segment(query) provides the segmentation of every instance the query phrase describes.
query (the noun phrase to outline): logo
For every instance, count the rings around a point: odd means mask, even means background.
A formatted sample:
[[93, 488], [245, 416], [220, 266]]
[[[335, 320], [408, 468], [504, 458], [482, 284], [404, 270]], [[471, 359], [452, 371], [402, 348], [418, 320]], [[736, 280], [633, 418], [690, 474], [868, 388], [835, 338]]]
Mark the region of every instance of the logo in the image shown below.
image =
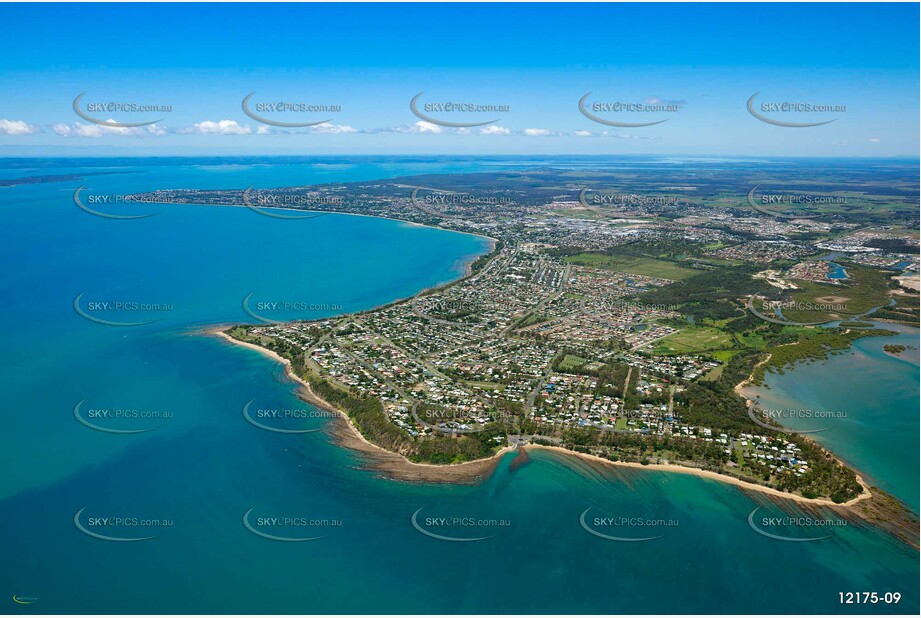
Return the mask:
[[[754, 194], [760, 184], [753, 187], [748, 194], [748, 202], [751, 207], [757, 211], [770, 216], [782, 219], [808, 219], [816, 217], [818, 215], [794, 215], [779, 213], [761, 206], [757, 204], [754, 198]], [[796, 201], [794, 198], [786, 198], [782, 196], [762, 196], [762, 201], [766, 203], [782, 203], [786, 199], [792, 204]], [[806, 203], [821, 203], [817, 201], [813, 202], [809, 199]], [[813, 196], [805, 196], [808, 197], [815, 197]]]
[[[609, 517], [607, 518], [594, 518], [593, 522], [595, 525], [620, 526], [629, 527], [663, 525], [674, 525], [669, 523], [664, 520], [645, 520], [641, 518], [629, 518], [621, 517], [613, 518]], [[593, 507], [589, 507], [583, 511], [580, 517], [580, 524], [582, 528], [591, 534], [600, 538], [611, 541], [624, 542], [640, 542], [654, 540], [662, 537], [662, 535], [647, 537], [625, 537], [609, 535], [599, 532], [590, 526], [586, 520], [586, 516]]]
[[[298, 128], [314, 126], [330, 122], [331, 118], [319, 121], [298, 123], [277, 121], [268, 119], [255, 113], [250, 109], [249, 104], [250, 99], [255, 95], [255, 92], [250, 92], [242, 101], [241, 106], [244, 113], [251, 118], [261, 123], [274, 126], [286, 128]], [[292, 112], [323, 111], [328, 106], [311, 106], [300, 103], [288, 103], [283, 101], [277, 103], [269, 104], [261, 103], [257, 104], [257, 111], [275, 111]]]
[[[250, 413], [250, 406], [256, 400], [251, 400], [244, 405], [242, 412], [244, 419], [256, 427], [265, 430], [273, 432], [289, 434], [299, 434], [318, 432], [321, 429], [287, 429], [266, 425], [255, 420]], [[304, 410], [259, 410], [256, 414], [262, 418], [270, 418], [274, 419], [291, 418], [303, 418], [309, 415]]]
[[[429, 527], [444, 527], [452, 530], [460, 528], [507, 527], [511, 525], [508, 520], [484, 520], [471, 517], [428, 517], [423, 519], [423, 523]], [[497, 534], [473, 537], [453, 536], [438, 534], [426, 529], [419, 521], [419, 516], [424, 506], [413, 513], [411, 517], [411, 524], [417, 531], [426, 536], [437, 540], [449, 542], [475, 542], [495, 538]]]
[[[590, 91], [581, 98], [578, 103], [578, 108], [581, 114], [591, 120], [598, 123], [613, 127], [628, 128], [632, 128], [652, 126], [666, 122], [669, 119], [664, 119], [650, 122], [632, 123], [609, 120], [600, 117], [590, 112], [586, 108], [585, 103], [592, 92]], [[611, 104], [594, 104], [592, 107], [593, 111], [608, 112], [635, 112], [658, 111], [671, 111], [660, 109], [656, 106], [652, 106], [638, 103], [615, 103]]]
[[[127, 103], [108, 102], [104, 103], [91, 103], [88, 107], [91, 111], [106, 112], [171, 111], [171, 106], [140, 105], [133, 103]], [[123, 123], [112, 120], [102, 120], [93, 117], [84, 112], [80, 108], [80, 101], [87, 92], [83, 92], [74, 99], [72, 107], [74, 112], [80, 117], [94, 124], [115, 128], [127, 128], [140, 127], [155, 124], [163, 119], [142, 122], [130, 123]]]
[[[810, 112], [833, 111], [846, 111], [845, 106], [815, 105], [807, 103], [791, 102], [785, 102], [781, 103], [764, 103], [760, 106], [762, 111], [781, 112]], [[803, 123], [789, 122], [772, 119], [757, 112], [754, 107], [754, 101], [761, 92], [756, 92], [747, 100], [747, 108], [749, 113], [754, 117], [763, 122], [777, 126], [792, 128], [804, 128], [820, 126], [834, 122], [836, 119], [810, 123]]]
[[[73, 407], [73, 414], [76, 420], [85, 426], [100, 432], [118, 434], [132, 434], [143, 433], [159, 429], [159, 427], [140, 429], [116, 429], [104, 427], [91, 423], [82, 416], [81, 411], [81, 407], [86, 401], [82, 400]], [[88, 412], [92, 418], [107, 418], [111, 419], [130, 418], [146, 418], [153, 417], [149, 414], [141, 413], [136, 410], [108, 409], [101, 410], [97, 409], [93, 409]]]
[[[509, 111], [509, 107], [504, 105], [481, 105], [470, 103], [445, 102], [441, 103], [424, 104], [424, 109], [429, 112], [447, 112], [478, 113], [500, 111]], [[410, 100], [410, 109], [412, 113], [423, 121], [442, 126], [457, 128], [470, 128], [483, 126], [498, 122], [499, 118], [480, 122], [453, 122], [441, 120], [422, 113], [418, 108], [417, 102], [424, 93], [424, 90]]]
[[[287, 208], [290, 204], [301, 205], [309, 205], [306, 199], [294, 200], [295, 196], [291, 196], [292, 199], [279, 199], [279, 196], [269, 196], [253, 195], [252, 190], [255, 185], [251, 185], [243, 191], [243, 202], [244, 206], [257, 213], [266, 216], [278, 219], [294, 220], [295, 219], [309, 219], [321, 217], [329, 213], [315, 213], [299, 215], [287, 215], [279, 213], [273, 213], [262, 208]], [[254, 201], [259, 202], [264, 202], [264, 205], [254, 205]]]
[[829, 323], [829, 320], [824, 320], [813, 322], [798, 322], [784, 318], [772, 317], [757, 310], [754, 305], [755, 294], [753, 294], [749, 297], [748, 304], [748, 309], [756, 316], [766, 321], [781, 325], [806, 326], [811, 326]]
[[[342, 310], [342, 306], [334, 303], [311, 303], [300, 301], [276, 301], [272, 302], [260, 301], [255, 303], [257, 309], [261, 311], [278, 312], [314, 312], [318, 311], [333, 312], [337, 312]], [[286, 324], [289, 320], [273, 320], [257, 313], [250, 307], [250, 299], [256, 292], [251, 292], [242, 299], [242, 308], [248, 315], [264, 323], [277, 325]]]
[[630, 207], [657, 207], [678, 206], [681, 200], [676, 196], [648, 196], [636, 194], [594, 193], [589, 200], [586, 196], [591, 188], [586, 186], [579, 192], [578, 199], [581, 206], [590, 210], [597, 208]]
[[[86, 186], [81, 186], [75, 190], [73, 197], [73, 201], [83, 211], [96, 216], [103, 218], [120, 220], [139, 219], [145, 218], [153, 216], [158, 213], [152, 213], [141, 215], [120, 215], [104, 213], [90, 208], [81, 201], [80, 194], [82, 191], [86, 190]], [[102, 203], [117, 202], [122, 201], [128, 203], [133, 203], [130, 199], [124, 199], [112, 198], [112, 196], [91, 196], [89, 200], [96, 200]]]
[[[787, 542], [806, 542], [817, 541], [829, 538], [829, 535], [818, 537], [791, 537], [773, 534], [763, 530], [755, 523], [754, 516], [762, 507], [757, 507], [748, 515], [748, 524], [750, 528], [759, 534], [772, 539]], [[828, 523], [833, 523], [826, 520], [812, 520], [804, 518], [761, 518], [762, 525], [810, 526], [826, 525]]]
[[755, 402], [750, 402], [748, 409], [748, 415], [753, 422], [760, 426], [774, 431], [786, 433], [805, 434], [817, 433], [826, 431], [831, 428], [826, 428], [810, 430], [796, 430], [787, 428], [782, 426], [780, 427], [767, 424], [757, 418], [754, 412]]
[[[92, 322], [105, 325], [123, 327], [140, 326], [153, 323], [159, 320], [153, 320], [138, 322], [124, 322], [108, 320], [91, 315], [82, 309], [80, 301], [86, 292], [84, 291], [77, 295], [73, 302], [73, 307], [77, 314], [86, 319]], [[113, 302], [92, 302], [88, 304], [88, 310], [121, 311], [135, 311], [149, 309], [156, 310], [161, 306], [157, 305], [144, 305], [134, 302], [115, 301]]]
[[243, 514], [242, 520], [244, 527], [252, 533], [258, 536], [269, 540], [281, 542], [307, 542], [322, 539], [326, 536], [302, 537], [293, 537], [270, 534], [259, 529], [256, 527], [282, 527], [286, 528], [295, 527], [330, 526], [342, 525], [338, 520], [313, 520], [303, 517], [255, 517], [255, 526], [251, 521], [250, 517], [255, 508], [251, 508]]
[[73, 518], [74, 524], [79, 531], [91, 537], [101, 540], [113, 542], [139, 542], [157, 538], [157, 536], [133, 537], [118, 537], [96, 533], [89, 530], [86, 526], [94, 527], [98, 526], [103, 527], [111, 526], [128, 527], [132, 527], [156, 525], [165, 525], [158, 521], [143, 521], [136, 518], [110, 517], [103, 518], [95, 517], [87, 518], [87, 523], [85, 527], [80, 520], [81, 515], [88, 507], [84, 507], [77, 512]]

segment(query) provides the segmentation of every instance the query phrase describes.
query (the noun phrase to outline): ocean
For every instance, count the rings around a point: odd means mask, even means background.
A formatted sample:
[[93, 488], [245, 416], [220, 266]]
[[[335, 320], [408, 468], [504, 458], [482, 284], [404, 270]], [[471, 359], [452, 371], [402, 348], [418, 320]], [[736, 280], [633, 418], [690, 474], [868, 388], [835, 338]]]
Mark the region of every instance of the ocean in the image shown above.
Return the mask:
[[[298, 221], [275, 220], [238, 207], [135, 205], [150, 218], [115, 221], [92, 216], [75, 207], [71, 194], [83, 184], [96, 193], [129, 193], [160, 188], [261, 188], [439, 172], [521, 169], [527, 160], [328, 158], [296, 161], [146, 160], [21, 160], [3, 165], [1, 178], [70, 173], [82, 178], [0, 188], [2, 279], [4, 430], [0, 436], [0, 544], [5, 550], [0, 576], [8, 613], [918, 613], [918, 553], [876, 529], [844, 521], [825, 526], [812, 542], [782, 542], [753, 530], [765, 517], [814, 516], [716, 481], [655, 471], [601, 469], [579, 460], [540, 450], [521, 462], [508, 454], [489, 478], [476, 485], [411, 484], [382, 479], [365, 467], [362, 456], [331, 443], [324, 431], [286, 435], [262, 430], [245, 421], [243, 408], [308, 410], [278, 364], [255, 352], [199, 334], [206, 325], [250, 320], [242, 300], [312, 307], [306, 312], [280, 312], [272, 317], [322, 317], [371, 308], [461, 276], [465, 262], [489, 249], [486, 239], [382, 219], [337, 215]], [[901, 395], [885, 403], [886, 416], [872, 418], [874, 440], [843, 440], [858, 429], [825, 432], [830, 446], [908, 503], [917, 506], [917, 476], [909, 487], [918, 452], [885, 447], [885, 435], [918, 433], [918, 381], [889, 363], [909, 363], [874, 353], [876, 342], [859, 342], [854, 353], [830, 359], [822, 374], [847, 384], [872, 370], [874, 377], [850, 394], [847, 422], [869, 423], [856, 411], [876, 405], [879, 378]], [[900, 592], [899, 604], [840, 605], [839, 592]], [[787, 387], [803, 402], [822, 397], [815, 379]], [[297, 427], [320, 430], [328, 420], [305, 418]], [[93, 318], [142, 326], [114, 326], [85, 318], [77, 309]], [[787, 388], [771, 377], [771, 396]]]

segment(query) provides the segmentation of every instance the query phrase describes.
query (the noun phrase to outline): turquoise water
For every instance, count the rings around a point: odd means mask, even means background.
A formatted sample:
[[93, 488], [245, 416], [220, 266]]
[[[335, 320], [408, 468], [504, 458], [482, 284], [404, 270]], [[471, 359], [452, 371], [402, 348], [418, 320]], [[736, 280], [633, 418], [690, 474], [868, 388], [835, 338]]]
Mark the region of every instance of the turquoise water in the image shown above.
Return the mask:
[[[766, 409], [804, 409], [816, 412], [836, 412], [831, 418], [793, 418], [785, 423], [796, 430], [825, 430], [810, 435], [841, 456], [867, 476], [867, 480], [899, 498], [917, 513], [919, 509], [919, 475], [916, 463], [919, 459], [918, 429], [919, 425], [919, 329], [879, 322], [878, 327], [899, 332], [895, 337], [869, 337], [858, 340], [848, 352], [831, 356], [827, 361], [797, 364], [795, 371], [767, 375], [766, 388], [749, 389], [750, 395], [757, 395], [761, 406]], [[912, 346], [902, 358], [896, 358], [885, 353], [883, 347], [888, 344]]]
[[829, 262], [829, 265], [831, 268], [827, 275], [828, 279], [838, 280], [845, 279], [849, 278], [845, 268], [839, 264], [833, 262]]
[[[126, 174], [0, 190], [2, 285], [4, 430], [0, 435], [0, 545], [5, 549], [0, 584], [7, 595], [38, 599], [29, 606], [4, 601], [7, 613], [223, 612], [227, 613], [398, 612], [609, 613], [782, 612], [916, 612], [918, 608], [918, 554], [874, 529], [854, 524], [836, 526], [829, 538], [813, 542], [780, 542], [755, 533], [746, 521], [753, 508], [778, 516], [777, 507], [728, 485], [687, 476], [643, 471], [601, 471], [580, 462], [541, 451], [519, 466], [507, 455], [493, 476], [477, 486], [414, 485], [386, 480], [363, 468], [360, 456], [331, 444], [323, 431], [294, 436], [262, 431], [243, 421], [242, 407], [305, 408], [279, 366], [255, 352], [194, 334], [202, 325], [247, 319], [240, 302], [249, 292], [266, 301], [310, 302], [342, 308], [308, 312], [308, 318], [372, 307], [459, 276], [465, 260], [488, 249], [481, 238], [371, 218], [331, 216], [303, 221], [278, 221], [243, 209], [166, 205], [155, 218], [131, 221], [102, 220], [80, 212], [70, 200], [73, 189], [83, 183], [98, 191], [135, 191], [164, 187], [272, 186], [444, 170], [449, 163], [384, 162], [319, 172], [307, 165], [255, 166], [123, 165]], [[594, 517], [620, 516], [669, 521], [676, 525], [604, 529], [630, 538], [661, 537], [645, 542], [617, 542], [596, 537], [580, 525], [579, 516], [590, 506]], [[74, 406], [82, 400], [84, 417], [90, 410], [115, 408], [170, 412], [169, 418], [97, 420], [108, 428], [155, 430], [132, 435], [97, 432], [74, 420]], [[252, 509], [252, 517], [309, 517], [315, 526], [258, 526], [279, 536], [323, 537], [306, 543], [263, 539], [243, 527], [243, 515]], [[899, 606], [839, 606], [838, 591], [901, 591]], [[95, 311], [87, 303], [113, 301], [169, 304], [169, 311]], [[80, 317], [71, 304], [80, 292], [89, 314], [115, 321], [158, 321], [138, 328], [105, 326]], [[93, 524], [100, 516], [164, 520], [162, 526]], [[411, 525], [416, 512], [423, 530], [456, 538], [491, 537], [476, 542], [448, 542], [425, 535]], [[81, 526], [108, 536], [151, 540], [119, 542], [94, 539], [76, 529], [74, 515]], [[473, 518], [474, 524], [440, 527], [428, 517]], [[307, 418], [298, 427], [322, 428], [325, 421]], [[917, 380], [902, 387], [917, 396]]]

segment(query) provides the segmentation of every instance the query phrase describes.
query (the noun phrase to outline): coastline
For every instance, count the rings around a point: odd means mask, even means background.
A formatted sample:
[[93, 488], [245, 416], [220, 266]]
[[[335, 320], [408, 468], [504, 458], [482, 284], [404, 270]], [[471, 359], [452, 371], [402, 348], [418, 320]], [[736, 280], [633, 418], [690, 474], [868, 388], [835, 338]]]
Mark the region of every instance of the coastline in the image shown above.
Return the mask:
[[863, 489], [861, 494], [845, 503], [836, 503], [830, 500], [822, 498], [812, 499], [760, 485], [749, 483], [731, 476], [711, 471], [674, 464], [651, 464], [644, 465], [640, 463], [615, 461], [609, 460], [599, 456], [572, 451], [561, 447], [541, 445], [528, 445], [521, 448], [525, 450], [535, 449], [546, 450], [579, 457], [586, 460], [611, 466], [665, 472], [687, 474], [711, 480], [719, 481], [745, 489], [759, 492], [778, 498], [791, 500], [815, 506], [849, 507], [873, 496], [861, 477], [857, 474], [857, 479]]
[[601, 457], [554, 446], [529, 445], [518, 448], [506, 446], [490, 457], [463, 463], [442, 465], [412, 462], [403, 455], [387, 450], [368, 441], [353, 423], [348, 415], [314, 393], [307, 382], [295, 374], [289, 361], [271, 350], [251, 343], [238, 340], [226, 334], [223, 326], [216, 326], [203, 331], [210, 336], [217, 336], [229, 344], [237, 345], [259, 352], [284, 366], [286, 374], [292, 381], [299, 385], [298, 394], [306, 402], [336, 414], [339, 422], [330, 430], [330, 434], [338, 445], [357, 451], [369, 459], [370, 468], [394, 480], [422, 483], [474, 483], [490, 474], [505, 454], [512, 452], [526, 452], [532, 449], [544, 449], [596, 463], [602, 463], [610, 466], [687, 474], [722, 482], [775, 497], [817, 506], [848, 507], [874, 496], [861, 477], [857, 474], [857, 479], [863, 489], [860, 495], [845, 503], [838, 503], [822, 498], [808, 498], [740, 480], [730, 476], [711, 471], [674, 464], [647, 464], [612, 461]]
[[295, 373], [289, 360], [266, 348], [247, 342], [237, 340], [223, 332], [223, 326], [215, 326], [203, 331], [206, 335], [219, 337], [227, 343], [256, 351], [279, 363], [284, 367], [287, 377], [299, 386], [297, 395], [303, 400], [322, 409], [336, 414], [336, 420], [329, 431], [336, 444], [358, 452], [369, 459], [370, 468], [392, 479], [411, 482], [454, 483], [473, 483], [489, 475], [504, 455], [515, 450], [513, 447], [504, 447], [491, 457], [458, 464], [441, 465], [412, 462], [401, 454], [387, 450], [368, 441], [345, 413], [320, 397], [311, 389], [310, 384]]

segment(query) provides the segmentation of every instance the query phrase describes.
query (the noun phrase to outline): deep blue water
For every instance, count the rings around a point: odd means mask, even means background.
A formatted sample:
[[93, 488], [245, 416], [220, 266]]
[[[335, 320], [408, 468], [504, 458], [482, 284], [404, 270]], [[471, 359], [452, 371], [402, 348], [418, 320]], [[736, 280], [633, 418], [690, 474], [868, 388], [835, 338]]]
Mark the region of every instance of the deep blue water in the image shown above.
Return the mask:
[[[204, 324], [243, 320], [242, 297], [341, 306], [306, 317], [370, 308], [460, 276], [464, 261], [488, 248], [481, 238], [377, 219], [334, 215], [303, 221], [278, 221], [243, 209], [193, 206], [159, 206], [157, 217], [119, 222], [86, 215], [73, 205], [70, 194], [82, 183], [101, 193], [170, 188], [277, 186], [504, 166], [503, 161], [377, 161], [329, 164], [139, 165], [118, 161], [122, 174], [0, 189], [2, 280], [4, 430], [0, 435], [0, 541], [4, 554], [0, 575], [7, 613], [156, 613], [471, 612], [536, 613], [918, 612], [918, 554], [875, 529], [854, 525], [836, 525], [825, 540], [783, 543], [758, 534], [746, 522], [753, 509], [776, 516], [779, 508], [726, 484], [660, 472], [600, 470], [544, 451], [517, 467], [506, 456], [493, 476], [477, 486], [412, 485], [377, 478], [356, 454], [330, 443], [324, 432], [282, 436], [246, 424], [241, 411], [248, 400], [265, 407], [305, 408], [279, 366], [256, 353], [195, 333]], [[74, 420], [74, 405], [83, 401], [82, 414], [102, 408], [170, 412], [169, 419], [98, 419], [107, 427], [155, 430], [131, 435], [96, 432]], [[578, 518], [589, 507], [593, 517], [630, 517], [674, 522], [673, 526], [592, 527], [620, 537], [660, 537], [644, 542], [613, 542], [588, 533]], [[322, 536], [319, 540], [291, 543], [263, 539], [243, 527], [243, 515], [251, 510], [251, 523], [263, 518], [309, 518], [314, 525], [256, 526], [281, 536]], [[903, 599], [897, 607], [839, 606], [838, 591], [900, 591]], [[145, 326], [114, 328], [79, 317], [72, 304], [79, 293], [89, 314], [117, 321], [158, 320]], [[91, 310], [91, 302], [160, 303], [169, 311]], [[457, 538], [490, 537], [479, 542], [446, 542], [415, 530], [410, 519], [418, 511], [422, 529]], [[508, 523], [439, 527], [430, 517], [470, 518]], [[74, 516], [82, 527], [107, 536], [154, 539], [132, 542], [103, 541], [78, 531]], [[63, 173], [48, 162], [33, 163], [41, 173]], [[36, 599], [31, 605], [13, 604], [12, 596]], [[4, 178], [31, 174], [6, 168]], [[303, 425], [320, 428], [324, 421], [308, 420]], [[917, 415], [907, 425], [917, 436]], [[794, 537], [803, 530], [773, 530]]]

